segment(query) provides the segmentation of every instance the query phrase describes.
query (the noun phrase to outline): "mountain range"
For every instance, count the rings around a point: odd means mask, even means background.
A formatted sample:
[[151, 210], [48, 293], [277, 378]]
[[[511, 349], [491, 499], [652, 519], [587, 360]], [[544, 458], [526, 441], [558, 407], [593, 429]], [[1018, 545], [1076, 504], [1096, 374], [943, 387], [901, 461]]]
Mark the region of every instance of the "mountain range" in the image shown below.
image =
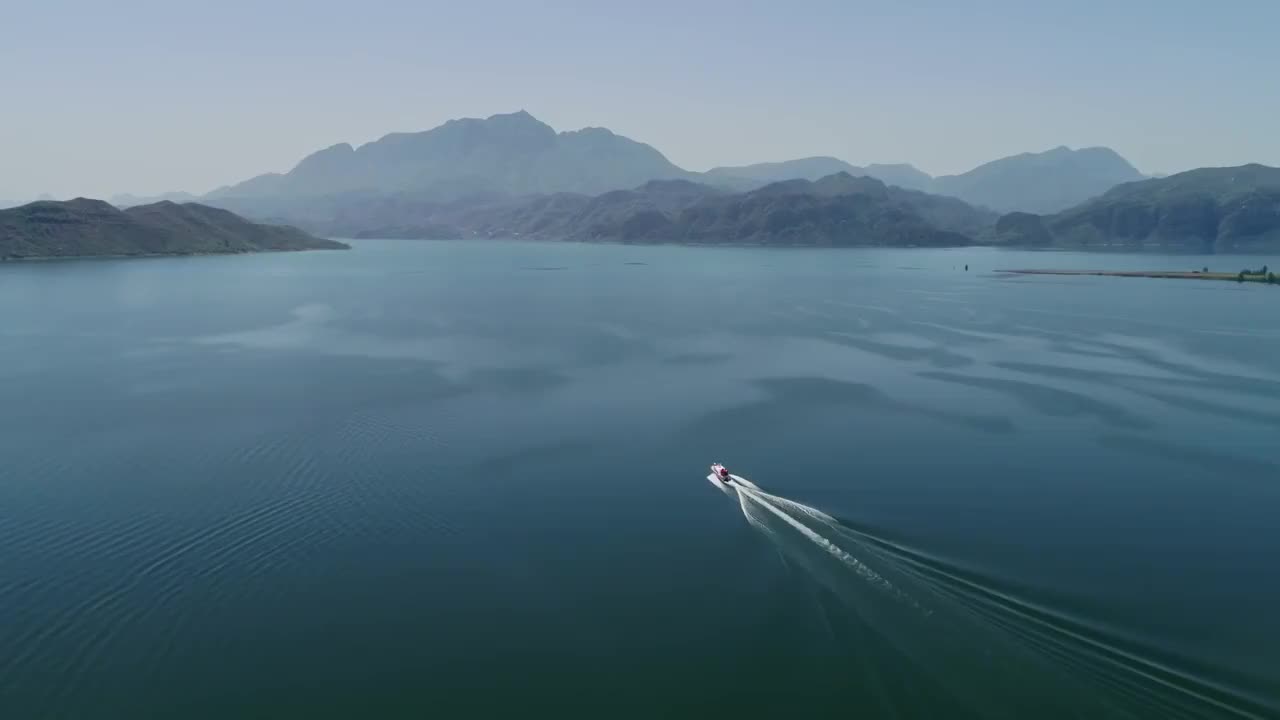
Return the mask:
[[[613, 191], [594, 196], [566, 193], [500, 200], [458, 201], [444, 204], [380, 203], [347, 213], [342, 220], [350, 228], [367, 227], [355, 234], [370, 237], [477, 237], [661, 243], [841, 246], [870, 245], [903, 246], [956, 246], [972, 244], [995, 223], [996, 214], [953, 199], [887, 185], [871, 177], [855, 177], [842, 172], [813, 181], [797, 179], [773, 183], [743, 193], [685, 180], [652, 181], [631, 190]], [[370, 225], [378, 218], [395, 217], [393, 225]]]
[[213, 191], [202, 200], [257, 217], [291, 217], [312, 221], [340, 198], [411, 195], [425, 201], [444, 202], [478, 196], [517, 196], [566, 192], [592, 195], [637, 187], [650, 180], [686, 179], [741, 192], [775, 182], [794, 179], [816, 180], [837, 173], [872, 177], [903, 188], [951, 196], [997, 211], [1055, 212], [1100, 194], [1118, 183], [1141, 179], [1142, 175], [1114, 151], [1104, 148], [1057, 148], [1041, 153], [1026, 153], [990, 162], [963, 174], [935, 178], [909, 164], [873, 164], [862, 168], [833, 157], [812, 157], [782, 162], [715, 168], [701, 174], [677, 167], [655, 148], [597, 127], [559, 133], [525, 111], [482, 118], [457, 119], [423, 132], [390, 134], [359, 147], [341, 142], [305, 157], [287, 173], [262, 175]]
[[706, 173], [708, 177], [724, 182], [747, 181], [772, 182], [794, 178], [815, 179], [837, 172], [873, 177], [890, 185], [959, 198], [971, 204], [1003, 212], [1054, 212], [1068, 208], [1095, 196], [1118, 184], [1143, 179], [1142, 174], [1110, 148], [1095, 147], [1073, 150], [1064, 146], [1040, 153], [1023, 153], [986, 163], [962, 174], [933, 177], [909, 164], [879, 164], [857, 167], [833, 157], [813, 157], [774, 163], [714, 168]]
[[[837, 158], [820, 156], [691, 172], [674, 165], [655, 148], [597, 127], [561, 133], [522, 111], [479, 119], [454, 120], [424, 132], [391, 134], [357, 148], [341, 143], [307, 156], [287, 173], [262, 175], [206, 194], [202, 201], [260, 220], [296, 225], [316, 234], [351, 237], [519, 237], [656, 242], [840, 245], [884, 244], [917, 245], [985, 243], [1036, 246], [1103, 247], [1171, 247], [1226, 252], [1279, 245], [1275, 169], [1258, 166], [1202, 169], [1161, 178], [1146, 178], [1110, 148], [1059, 148], [998, 159], [957, 175], [933, 177], [908, 164], [852, 165]], [[122, 206], [146, 199], [117, 197]]]
[[158, 203], [121, 210], [104, 201], [79, 198], [69, 201], [39, 201], [11, 209], [0, 210], [0, 260], [61, 257], [213, 254], [270, 251], [348, 248], [344, 243], [314, 237], [294, 228], [253, 223], [226, 210], [195, 204]]
[[[688, 181], [652, 181], [635, 189], [592, 196], [567, 193], [509, 199], [492, 199], [425, 205], [402, 199], [392, 211], [383, 203], [364, 215], [354, 211], [343, 218], [368, 237], [484, 237], [663, 243], [853, 246], [955, 246], [972, 244], [1083, 249], [1156, 250], [1205, 253], [1266, 252], [1280, 249], [1280, 169], [1255, 164], [1230, 168], [1207, 168], [1124, 184], [1068, 210], [1043, 216], [1019, 211], [1001, 216], [954, 198], [910, 190], [842, 172], [816, 180], [784, 180], [742, 193]], [[370, 223], [387, 216], [397, 216], [400, 225], [379, 227]]]

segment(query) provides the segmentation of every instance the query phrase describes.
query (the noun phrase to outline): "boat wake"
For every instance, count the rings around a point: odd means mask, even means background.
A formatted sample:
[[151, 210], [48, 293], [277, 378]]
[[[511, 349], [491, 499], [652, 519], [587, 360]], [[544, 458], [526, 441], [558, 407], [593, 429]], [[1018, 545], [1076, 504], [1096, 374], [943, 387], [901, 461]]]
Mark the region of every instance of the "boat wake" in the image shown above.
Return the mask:
[[[785, 563], [798, 568], [822, 590], [816, 598], [828, 631], [844, 653], [860, 655], [869, 668], [884, 667], [890, 655], [913, 680], [885, 679], [873, 689], [890, 715], [911, 715], [911, 695], [932, 691], [955, 705], [954, 717], [1121, 718], [1280, 718], [1280, 706], [1274, 698], [1261, 697], [1172, 665], [1123, 633], [1018, 596], [944, 559], [903, 545], [841, 521], [817, 509], [768, 492], [735, 475], [727, 484], [708, 478], [736, 499], [747, 522], [775, 546]], [[858, 642], [843, 642], [846, 632]]]

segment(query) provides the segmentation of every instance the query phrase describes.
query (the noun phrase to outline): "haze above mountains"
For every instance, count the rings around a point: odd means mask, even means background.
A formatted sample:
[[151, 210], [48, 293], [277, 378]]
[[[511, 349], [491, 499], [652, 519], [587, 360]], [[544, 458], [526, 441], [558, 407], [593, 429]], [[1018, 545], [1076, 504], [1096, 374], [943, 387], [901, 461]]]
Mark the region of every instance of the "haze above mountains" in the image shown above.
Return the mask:
[[[765, 4], [528, 5], [390, 2], [357, 14], [340, 2], [314, 9], [315, 32], [297, 33], [297, 15], [278, 3], [234, 3], [215, 13], [155, 3], [26, 3], [5, 19], [17, 31], [4, 46], [12, 75], [11, 92], [27, 100], [0, 115], [1, 197], [24, 202], [45, 191], [61, 199], [186, 190], [198, 195], [270, 171], [285, 174], [307, 155], [347, 140], [355, 151], [397, 129], [406, 139], [462, 116], [482, 118], [524, 107], [559, 131], [597, 125], [652, 146], [685, 171], [828, 155], [856, 165], [909, 162], [932, 175], [961, 175], [992, 159], [1061, 147], [1111, 146], [1145, 173], [1280, 160], [1268, 120], [1280, 112], [1280, 95], [1263, 92], [1276, 58], [1271, 29], [1280, 18], [1280, 6], [1256, 1], [1231, 13], [1206, 5], [1007, 3], [977, 13], [972, 6], [931, 3], [918, 8], [856, 1], [817, 3], [803, 11]], [[876, 174], [892, 184], [920, 187]]]

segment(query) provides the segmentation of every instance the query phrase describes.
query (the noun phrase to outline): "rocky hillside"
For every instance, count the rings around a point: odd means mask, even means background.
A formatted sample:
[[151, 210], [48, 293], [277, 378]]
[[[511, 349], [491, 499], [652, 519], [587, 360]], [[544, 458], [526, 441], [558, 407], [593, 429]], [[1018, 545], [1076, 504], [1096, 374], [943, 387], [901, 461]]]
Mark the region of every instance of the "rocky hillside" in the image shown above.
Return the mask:
[[[480, 237], [629, 242], [825, 246], [883, 245], [888, 246], [966, 246], [989, 231], [996, 215], [971, 207], [958, 200], [888, 186], [876, 179], [839, 173], [816, 181], [788, 180], [739, 194], [688, 181], [654, 181], [634, 189], [591, 196], [564, 193], [528, 198], [442, 205], [419, 204], [414, 219], [409, 201], [399, 206], [399, 221], [395, 225], [369, 226], [356, 234], [371, 237]], [[384, 205], [367, 217], [371, 221], [388, 213]]]
[[1166, 177], [1123, 184], [1095, 199], [1059, 213], [1041, 216], [1025, 213], [1014, 213], [1001, 217], [996, 226], [996, 239], [1002, 243], [1038, 246], [1059, 246], [1080, 249], [1159, 249], [1194, 252], [1273, 252], [1280, 249], [1280, 169], [1253, 164], [1236, 167], [1198, 169]]
[[37, 202], [0, 212], [0, 260], [31, 258], [169, 255], [347, 248], [345, 244], [312, 236], [292, 227], [257, 224], [224, 210], [191, 203], [185, 204], [163, 202], [121, 210], [103, 201], [80, 198], [64, 202]]

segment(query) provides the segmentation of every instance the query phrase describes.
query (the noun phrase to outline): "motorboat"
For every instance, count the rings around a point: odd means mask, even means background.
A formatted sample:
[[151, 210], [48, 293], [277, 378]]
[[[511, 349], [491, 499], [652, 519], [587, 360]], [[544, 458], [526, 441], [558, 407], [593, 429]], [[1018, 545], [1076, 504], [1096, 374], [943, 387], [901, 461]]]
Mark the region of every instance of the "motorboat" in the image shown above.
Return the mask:
[[706, 477], [709, 482], [730, 497], [736, 497], [740, 491], [760, 491], [760, 488], [749, 480], [739, 475], [730, 473], [722, 463], [713, 463], [710, 467], [710, 473]]
[[717, 480], [725, 484], [731, 483], [733, 479], [726, 467], [720, 463], [713, 463], [710, 467], [712, 477]]

